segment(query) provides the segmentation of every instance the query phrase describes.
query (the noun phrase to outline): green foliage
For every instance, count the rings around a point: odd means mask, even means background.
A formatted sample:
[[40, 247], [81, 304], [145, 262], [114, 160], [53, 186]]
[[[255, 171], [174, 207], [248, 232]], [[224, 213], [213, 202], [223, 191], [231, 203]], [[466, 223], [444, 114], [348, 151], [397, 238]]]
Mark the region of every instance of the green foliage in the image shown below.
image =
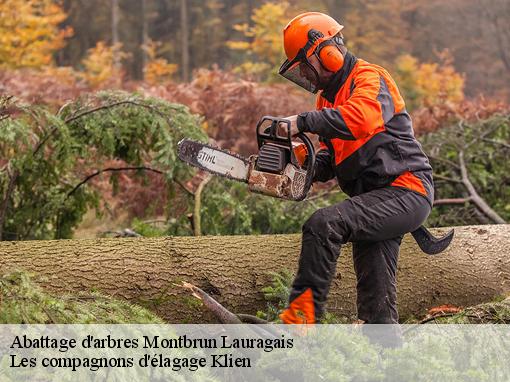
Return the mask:
[[279, 234], [300, 232], [302, 225], [311, 214], [318, 209], [339, 201], [343, 196], [339, 194], [308, 201], [299, 202], [287, 201], [250, 192], [245, 184], [226, 180], [221, 178], [214, 178], [203, 192], [202, 209], [202, 226], [204, 234], [215, 235], [250, 234]]
[[166, 235], [166, 230], [155, 225], [142, 221], [136, 217], [131, 223], [131, 226], [134, 231], [144, 237], [160, 237]]
[[[113, 159], [124, 162], [126, 167], [153, 168], [164, 175], [167, 184], [171, 185], [174, 179], [186, 177], [190, 172], [190, 168], [177, 159], [176, 143], [182, 138], [205, 139], [198, 117], [190, 114], [185, 106], [171, 103], [155, 98], [145, 98], [139, 95], [122, 92], [101, 92], [80, 97], [76, 102], [65, 104], [56, 115], [44, 108], [16, 103], [8, 104], [11, 111], [6, 118], [0, 119], [0, 194], [4, 196], [0, 209], [0, 239], [34, 239], [70, 237], [74, 228], [89, 208], [98, 206], [99, 194], [88, 185], [87, 177], [105, 168], [105, 161]], [[110, 181], [115, 182], [116, 177], [112, 177]]]
[[261, 289], [264, 294], [264, 297], [267, 302], [267, 308], [266, 312], [258, 311], [256, 315], [270, 322], [279, 321], [279, 314], [284, 310], [288, 303], [291, 286], [294, 276], [288, 269], [281, 270], [283, 271], [271, 273], [272, 279], [272, 284]]
[[97, 293], [81, 293], [74, 295], [53, 296], [39, 287], [27, 273], [17, 271], [0, 277], [0, 292], [2, 307], [0, 311], [0, 324], [7, 324], [117, 324], [134, 323], [138, 324], [147, 323], [160, 324], [164, 322], [153, 313], [141, 307]]
[[[258, 311], [256, 316], [271, 322], [281, 323], [279, 319], [279, 315], [288, 305], [291, 287], [293, 281], [295, 276], [292, 272], [286, 269], [284, 269], [278, 272], [271, 273], [272, 279], [271, 284], [265, 287], [261, 290], [267, 303], [266, 311]], [[326, 311], [320, 321], [323, 324], [349, 324], [352, 322], [351, 317], [339, 316]]]
[[[494, 115], [493, 117], [470, 123], [461, 121], [420, 137], [426, 153], [430, 155], [435, 177], [436, 199], [455, 198], [464, 198], [470, 195], [461, 181], [460, 162], [459, 153], [463, 152], [463, 157], [468, 177], [478, 193], [487, 203], [494, 210], [505, 220], [510, 221], [510, 169], [508, 158], [510, 151], [510, 115]], [[477, 224], [489, 222], [488, 218], [475, 208], [472, 203], [467, 202], [462, 205], [452, 205], [436, 206], [428, 220], [429, 224], [436, 226]]]

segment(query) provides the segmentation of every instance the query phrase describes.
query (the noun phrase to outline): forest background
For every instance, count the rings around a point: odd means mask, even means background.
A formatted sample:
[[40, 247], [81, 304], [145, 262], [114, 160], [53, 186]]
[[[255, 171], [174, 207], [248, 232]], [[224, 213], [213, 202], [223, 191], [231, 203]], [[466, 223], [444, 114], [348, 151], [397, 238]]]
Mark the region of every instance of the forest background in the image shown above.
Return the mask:
[[391, 0], [373, 1], [293, 1], [289, 2], [208, 0], [0, 0], [0, 240], [136, 235], [151, 236], [161, 235], [283, 233], [298, 232], [302, 223], [314, 210], [346, 198], [333, 182], [315, 188], [307, 202], [295, 203], [249, 194], [244, 186], [191, 171], [175, 158], [175, 144], [182, 136], [213, 140], [219, 145], [245, 155], [255, 153], [254, 128], [261, 115], [286, 116], [314, 108], [312, 96], [277, 77], [277, 69], [283, 60], [282, 29], [298, 13], [311, 10], [326, 12], [343, 24], [346, 46], [358, 57], [386, 67], [395, 78], [413, 118], [416, 132], [435, 169], [436, 205], [428, 225], [499, 223], [510, 220], [509, 122], [510, 82], [510, 2], [502, 0], [424, 1]]

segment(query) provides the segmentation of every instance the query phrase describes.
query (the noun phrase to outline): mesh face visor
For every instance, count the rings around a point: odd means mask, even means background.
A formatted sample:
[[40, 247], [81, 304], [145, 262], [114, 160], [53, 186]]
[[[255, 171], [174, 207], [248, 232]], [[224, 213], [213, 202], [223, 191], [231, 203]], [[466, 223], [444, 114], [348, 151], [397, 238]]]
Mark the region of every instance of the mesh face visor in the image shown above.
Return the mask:
[[308, 61], [305, 55], [300, 53], [291, 61], [286, 60], [279, 69], [279, 74], [308, 91], [314, 94], [319, 90], [319, 75], [315, 69]]

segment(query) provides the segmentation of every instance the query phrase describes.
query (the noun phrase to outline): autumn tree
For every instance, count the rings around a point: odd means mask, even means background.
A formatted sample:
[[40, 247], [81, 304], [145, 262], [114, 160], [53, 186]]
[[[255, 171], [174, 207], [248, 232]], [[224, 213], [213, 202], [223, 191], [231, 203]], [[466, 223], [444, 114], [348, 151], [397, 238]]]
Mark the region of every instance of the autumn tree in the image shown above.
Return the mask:
[[269, 78], [276, 72], [278, 67], [284, 60], [284, 55], [282, 31], [284, 27], [289, 20], [289, 3], [285, 2], [281, 3], [275, 3], [269, 2], [254, 10], [252, 17], [252, 25], [246, 24], [235, 25], [234, 28], [250, 40], [248, 41], [230, 41], [226, 44], [232, 49], [243, 51], [246, 55], [244, 63], [237, 67], [237, 71], [244, 73], [260, 75], [263, 78]]
[[104, 41], [99, 41], [94, 48], [88, 49], [88, 54], [82, 61], [85, 70], [80, 74], [92, 88], [98, 88], [104, 86], [118, 86], [123, 72], [118, 60], [128, 57], [128, 54], [122, 51], [122, 44], [118, 43], [118, 44], [109, 46]]
[[446, 51], [439, 55], [439, 63], [421, 63], [413, 56], [406, 54], [398, 57], [396, 63], [395, 76], [398, 85], [404, 96], [408, 110], [412, 110], [422, 106], [431, 106], [447, 102], [452, 103], [457, 103], [463, 100], [464, 96], [463, 90], [465, 77], [456, 72], [452, 62], [452, 58], [448, 51]]
[[405, 9], [401, 0], [363, 1], [346, 0], [340, 4], [336, 1], [326, 1], [328, 5], [328, 11], [338, 15], [338, 21], [345, 26], [343, 32], [347, 47], [357, 56], [368, 61], [382, 65], [391, 70], [395, 57], [409, 49], [409, 41], [407, 35], [408, 26], [401, 16]]
[[158, 48], [160, 48], [161, 44], [150, 39], [143, 47], [146, 54], [146, 61], [144, 67], [144, 80], [151, 85], [155, 85], [164, 82], [168, 82], [176, 72], [178, 68], [177, 64], [170, 63], [165, 59], [160, 57], [158, 53]]
[[61, 6], [61, 1], [55, 0], [0, 0], [0, 66], [11, 68], [26, 67], [38, 68], [53, 64], [53, 53], [65, 46], [65, 39], [72, 35], [72, 27], [60, 28], [59, 26], [67, 17]]

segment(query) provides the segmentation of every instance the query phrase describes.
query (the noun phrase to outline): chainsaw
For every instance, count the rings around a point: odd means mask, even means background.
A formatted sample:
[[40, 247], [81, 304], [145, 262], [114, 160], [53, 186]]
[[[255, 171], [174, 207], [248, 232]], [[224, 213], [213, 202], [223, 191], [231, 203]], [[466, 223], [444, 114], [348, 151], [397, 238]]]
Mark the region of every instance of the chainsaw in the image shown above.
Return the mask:
[[283, 199], [298, 201], [305, 199], [312, 184], [313, 172], [315, 161], [315, 151], [311, 141], [303, 132], [294, 137], [302, 141], [300, 143], [292, 139], [290, 132], [290, 120], [266, 116], [257, 123], [256, 133], [258, 146], [258, 154], [246, 159], [240, 156], [206, 144], [186, 139], [181, 140], [178, 144], [178, 155], [180, 159], [194, 166], [220, 176], [247, 183], [250, 191]]
[[[291, 122], [286, 119], [268, 116], [263, 116], [256, 126], [256, 135], [258, 147], [258, 153], [246, 159], [234, 153], [203, 143], [186, 139], [181, 140], [178, 144], [178, 155], [181, 160], [193, 166], [211, 173], [231, 179], [247, 183], [250, 191], [283, 199], [297, 201], [301, 201], [305, 199], [312, 185], [315, 163], [315, 151], [312, 141], [303, 132], [291, 137]], [[453, 229], [441, 238], [435, 238], [425, 227], [421, 226], [411, 233], [422, 251], [428, 254], [438, 254], [447, 248], [453, 237]]]

